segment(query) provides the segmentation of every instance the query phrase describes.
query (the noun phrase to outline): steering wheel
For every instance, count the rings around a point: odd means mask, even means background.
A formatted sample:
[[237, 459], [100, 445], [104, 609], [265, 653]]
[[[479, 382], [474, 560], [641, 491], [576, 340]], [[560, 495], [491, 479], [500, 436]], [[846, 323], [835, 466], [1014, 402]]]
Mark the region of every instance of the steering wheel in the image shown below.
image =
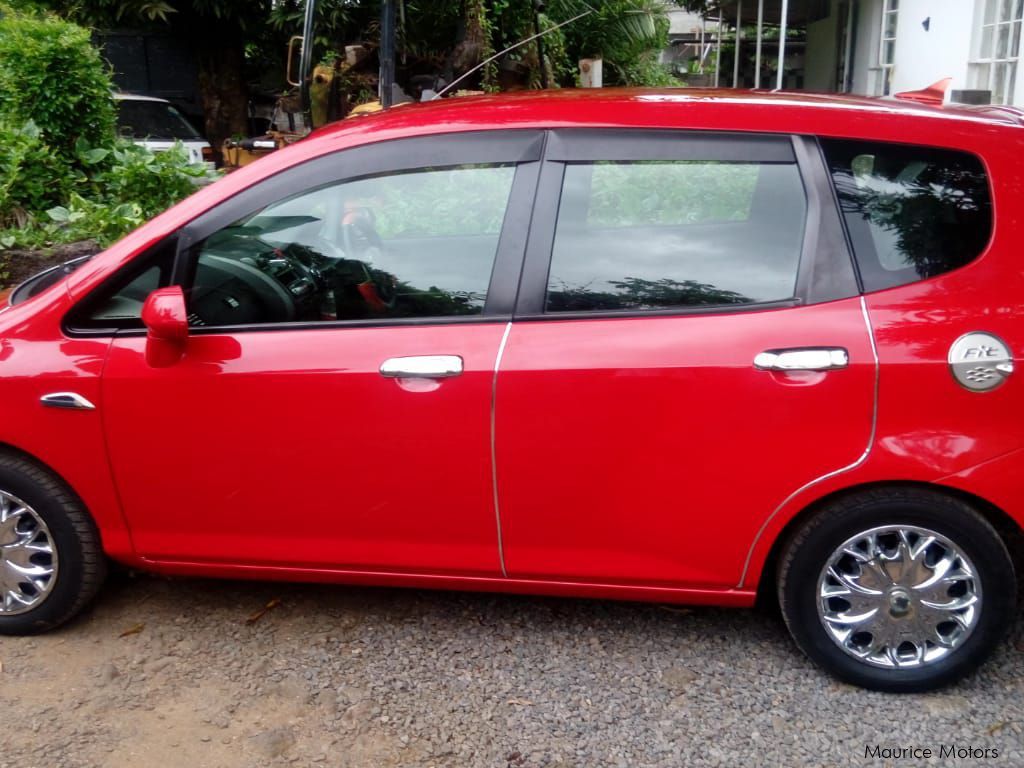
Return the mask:
[[360, 282], [357, 287], [367, 305], [377, 312], [394, 306], [396, 292], [394, 282], [378, 279], [375, 274], [384, 274], [379, 270], [372, 269], [373, 262], [383, 251], [383, 242], [373, 223], [373, 213], [368, 209], [361, 208], [348, 211], [344, 214], [340, 230], [342, 247], [348, 260], [360, 263], [366, 280]]

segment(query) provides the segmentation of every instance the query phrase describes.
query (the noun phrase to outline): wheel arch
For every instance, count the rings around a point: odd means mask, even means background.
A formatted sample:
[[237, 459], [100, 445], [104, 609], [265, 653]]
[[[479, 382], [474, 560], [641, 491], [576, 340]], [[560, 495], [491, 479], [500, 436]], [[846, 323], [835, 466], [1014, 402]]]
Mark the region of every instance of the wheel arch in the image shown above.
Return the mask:
[[[134, 557], [134, 550], [126, 523], [112, 485], [108, 485], [105, 478], [94, 475], [91, 483], [79, 478], [80, 482], [75, 482], [74, 473], [65, 472], [46, 458], [9, 441], [0, 439], [0, 453], [30, 462], [56, 479], [73, 495], [96, 527], [103, 550], [107, 555], [121, 559]], [[89, 467], [83, 467], [78, 473], [88, 472]], [[103, 463], [107, 464], [104, 456]]]
[[777, 568], [780, 555], [794, 535], [805, 523], [824, 508], [838, 500], [872, 490], [898, 488], [905, 489], [909, 488], [935, 491], [960, 500], [972, 506], [990, 523], [1004, 541], [1018, 572], [1024, 570], [1024, 529], [1009, 513], [987, 499], [962, 489], [938, 483], [908, 480], [904, 481], [880, 481], [864, 483], [835, 490], [810, 502], [791, 517], [775, 537], [761, 568], [756, 585], [758, 602], [772, 604], [776, 599]]

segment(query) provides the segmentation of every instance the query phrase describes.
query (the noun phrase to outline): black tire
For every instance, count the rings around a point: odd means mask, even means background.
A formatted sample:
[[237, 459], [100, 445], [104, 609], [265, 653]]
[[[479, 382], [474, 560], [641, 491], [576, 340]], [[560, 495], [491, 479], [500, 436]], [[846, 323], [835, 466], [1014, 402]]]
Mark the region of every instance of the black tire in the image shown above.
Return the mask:
[[[964, 501], [936, 490], [917, 488], [880, 488], [841, 498], [819, 511], [792, 535], [781, 555], [778, 570], [778, 597], [783, 617], [798, 646], [811, 659], [842, 680], [871, 689], [892, 692], [920, 692], [946, 686], [977, 668], [1003, 639], [1016, 612], [1016, 580], [1012, 561], [1002, 538], [980, 513]], [[928, 529], [945, 537], [973, 563], [983, 596], [974, 629], [960, 645], [942, 657], [917, 667], [897, 669], [875, 666], [848, 654], [826, 631], [819, 616], [817, 591], [820, 574], [833, 553], [850, 538], [875, 527], [902, 525]]]
[[76, 495], [58, 478], [41, 465], [20, 456], [0, 453], [0, 489], [14, 496], [32, 508], [45, 524], [57, 554], [58, 566], [54, 584], [45, 598], [36, 606], [22, 613], [6, 614], [0, 609], [0, 635], [22, 635], [40, 633], [59, 626], [80, 612], [96, 594], [103, 582], [106, 572], [106, 563], [95, 524]]

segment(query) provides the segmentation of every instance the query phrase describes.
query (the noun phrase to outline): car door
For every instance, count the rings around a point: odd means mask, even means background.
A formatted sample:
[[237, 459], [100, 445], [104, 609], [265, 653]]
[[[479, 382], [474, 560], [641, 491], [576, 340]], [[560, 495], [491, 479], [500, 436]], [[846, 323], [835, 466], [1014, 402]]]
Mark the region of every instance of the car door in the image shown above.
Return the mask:
[[780, 505], [803, 486], [861, 460], [872, 436], [877, 368], [872, 342], [838, 216], [814, 140], [772, 135], [668, 131], [562, 131], [549, 140], [516, 317], [501, 359], [496, 391], [496, 462], [505, 562], [509, 577], [720, 589], [737, 586], [758, 531]]
[[[385, 142], [305, 163], [248, 190], [193, 222], [180, 234], [173, 280], [184, 287], [191, 329], [184, 356], [173, 362], [147, 360], [145, 332], [130, 324], [116, 333], [103, 375], [103, 412], [111, 465], [137, 552], [154, 560], [206, 562], [292, 567], [493, 575], [500, 570], [491, 475], [490, 422], [495, 359], [509, 319], [538, 168], [541, 134], [511, 131], [470, 133]], [[94, 329], [137, 316], [141, 292], [132, 280], [93, 302], [86, 321]], [[146, 289], [161, 281], [153, 274]]]

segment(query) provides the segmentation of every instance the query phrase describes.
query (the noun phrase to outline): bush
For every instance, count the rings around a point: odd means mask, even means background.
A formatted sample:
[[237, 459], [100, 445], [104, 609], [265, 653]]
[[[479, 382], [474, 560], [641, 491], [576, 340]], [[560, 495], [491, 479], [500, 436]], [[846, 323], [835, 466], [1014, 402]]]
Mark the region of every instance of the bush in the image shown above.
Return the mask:
[[56, 158], [44, 142], [37, 126], [32, 121], [16, 126], [0, 118], [0, 226], [24, 226], [33, 212], [38, 212], [57, 204], [68, 195], [72, 180], [71, 172], [67, 165]]
[[126, 140], [119, 140], [100, 162], [103, 167], [94, 177], [97, 196], [113, 206], [129, 200], [137, 205], [144, 219], [151, 218], [195, 191], [195, 180], [206, 175], [205, 166], [190, 164], [187, 151], [179, 144], [170, 149], [156, 153]]
[[89, 197], [73, 192], [65, 205], [54, 206], [45, 212], [47, 220], [41, 228], [49, 242], [73, 242], [79, 240], [92, 239], [106, 246], [185, 197], [195, 190], [195, 180], [206, 175], [205, 166], [190, 165], [186, 151], [181, 145], [157, 154], [125, 140], [119, 140], [112, 149], [89, 149], [80, 143], [77, 152], [83, 163], [97, 167], [88, 183]]
[[206, 175], [205, 166], [191, 166], [182, 146], [158, 154], [115, 136], [114, 106], [108, 72], [85, 29], [39, 12], [15, 12], [0, 1], [0, 249], [37, 248], [89, 239], [106, 246], [194, 191], [196, 178]]
[[112, 86], [109, 69], [91, 43], [89, 30], [49, 14], [19, 13], [0, 5], [0, 114], [6, 120], [21, 124], [31, 121], [37, 126], [45, 142], [64, 160], [73, 163], [75, 143], [81, 138], [93, 146], [109, 144], [115, 132], [115, 108], [111, 94]]

